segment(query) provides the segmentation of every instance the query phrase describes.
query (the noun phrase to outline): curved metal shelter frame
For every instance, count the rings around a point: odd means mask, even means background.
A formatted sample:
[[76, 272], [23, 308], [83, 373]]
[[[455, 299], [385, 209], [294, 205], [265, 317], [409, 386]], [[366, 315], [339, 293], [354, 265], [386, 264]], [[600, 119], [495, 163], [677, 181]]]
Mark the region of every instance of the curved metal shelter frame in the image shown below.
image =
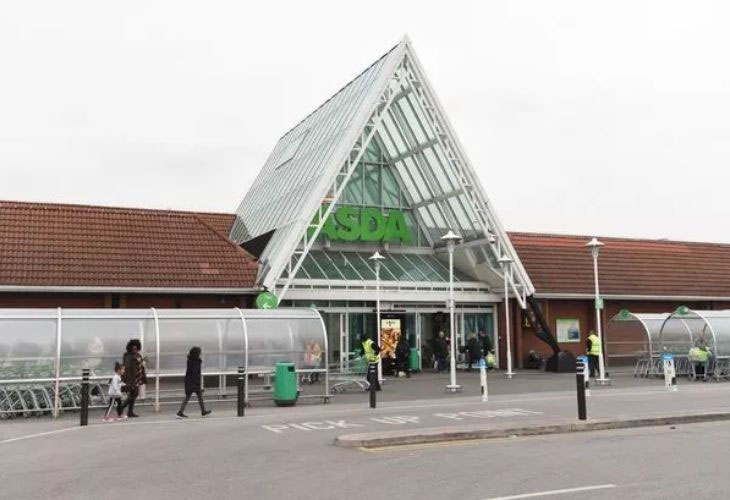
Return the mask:
[[690, 348], [696, 346], [705, 346], [711, 354], [712, 360], [712, 369], [716, 378], [726, 375], [730, 366], [730, 310], [695, 310], [684, 307], [680, 307], [665, 320], [660, 333], [662, 346], [669, 347], [666, 351], [686, 356]]
[[[616, 368], [622, 366], [629, 367], [634, 365], [634, 374], [645, 376], [653, 374], [662, 350], [660, 334], [662, 327], [670, 313], [633, 313], [627, 310], [622, 310], [610, 319], [607, 326], [607, 333], [604, 341], [606, 352], [605, 359], [607, 367], [611, 364]], [[612, 358], [613, 363], [609, 363]]]
[[[15, 384], [30, 387], [41, 383], [52, 401], [53, 414], [57, 416], [62, 391], [61, 384], [80, 380], [82, 369], [89, 369], [92, 381], [107, 381], [113, 374], [115, 361], [120, 361], [129, 339], [140, 339], [146, 362], [148, 380], [154, 381], [154, 406], [159, 411], [160, 401], [160, 380], [167, 378], [178, 378], [185, 375], [187, 351], [193, 346], [201, 346], [203, 355], [202, 376], [219, 378], [219, 395], [225, 395], [227, 377], [237, 375], [240, 366], [245, 370], [245, 400], [249, 402], [249, 376], [273, 374], [276, 362], [293, 362], [298, 373], [322, 373], [324, 378], [324, 393], [315, 397], [329, 398], [328, 351], [326, 328], [320, 314], [313, 309], [256, 310], [252, 309], [0, 309], [0, 389]], [[322, 351], [321, 363], [314, 365], [310, 355], [316, 343]]]

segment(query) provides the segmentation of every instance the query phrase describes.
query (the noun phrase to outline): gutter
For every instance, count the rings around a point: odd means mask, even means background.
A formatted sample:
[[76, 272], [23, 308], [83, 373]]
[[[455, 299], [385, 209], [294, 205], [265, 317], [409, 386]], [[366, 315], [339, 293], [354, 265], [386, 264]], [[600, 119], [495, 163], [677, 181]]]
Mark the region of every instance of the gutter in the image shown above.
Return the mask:
[[47, 293], [54, 292], [77, 293], [143, 293], [174, 294], [209, 294], [230, 295], [253, 294], [260, 292], [262, 290], [254, 286], [250, 288], [200, 287], [113, 287], [91, 286], [37, 286], [15, 285], [0, 285], [0, 292], [36, 292]]
[[[648, 300], [671, 301], [730, 301], [730, 297], [716, 296], [702, 296], [680, 295], [653, 295], [619, 294], [601, 294], [601, 298], [609, 300]], [[538, 299], [595, 299], [595, 295], [591, 293], [543, 293], [537, 292], [533, 295]]]

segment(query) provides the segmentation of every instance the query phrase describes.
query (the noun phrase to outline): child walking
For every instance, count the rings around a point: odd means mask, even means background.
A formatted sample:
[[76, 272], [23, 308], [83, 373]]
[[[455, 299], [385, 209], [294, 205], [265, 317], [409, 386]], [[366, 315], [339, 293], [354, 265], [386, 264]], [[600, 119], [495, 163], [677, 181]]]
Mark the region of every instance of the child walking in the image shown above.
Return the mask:
[[116, 419], [110, 415], [115, 402], [117, 407], [117, 419], [126, 419], [127, 417], [123, 414], [123, 410], [126, 405], [122, 403], [122, 378], [124, 374], [125, 366], [115, 361], [115, 373], [112, 377], [108, 392], [109, 400], [109, 405], [103, 418], [103, 422], [111, 422]]
[[196, 346], [191, 348], [187, 360], [187, 365], [185, 377], [185, 397], [179, 410], [176, 415], [179, 418], [188, 418], [184, 413], [185, 408], [194, 392], [197, 396], [203, 418], [212, 412], [205, 409], [202, 393], [201, 374], [201, 370], [202, 360], [200, 359], [201, 353], [201, 348]]

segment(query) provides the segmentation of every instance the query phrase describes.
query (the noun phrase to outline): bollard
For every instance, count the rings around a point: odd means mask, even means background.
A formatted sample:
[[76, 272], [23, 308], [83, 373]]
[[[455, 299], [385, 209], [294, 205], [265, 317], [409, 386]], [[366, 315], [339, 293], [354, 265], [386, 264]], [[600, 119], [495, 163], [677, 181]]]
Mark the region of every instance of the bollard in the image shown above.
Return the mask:
[[245, 412], [245, 394], [244, 390], [245, 378], [245, 374], [244, 367], [238, 367], [237, 388], [237, 417], [243, 417]]
[[586, 420], [587, 416], [586, 411], [585, 378], [585, 364], [579, 359], [576, 364], [577, 390], [578, 416], [579, 420]]
[[590, 381], [589, 364], [588, 357], [584, 355], [576, 356], [576, 360], [582, 362], [584, 367], [583, 374], [584, 372], [585, 393], [586, 397], [590, 397], [591, 393], [590, 392]]
[[662, 354], [664, 376], [665, 380], [665, 386], [669, 391], [673, 392], [677, 392], [677, 387], [676, 374], [674, 362], [673, 355], [668, 353]]
[[374, 363], [369, 363], [368, 366], [367, 379], [369, 384], [370, 408], [376, 408], [376, 383], [378, 375], [377, 372], [377, 368], [378, 364]]
[[90, 369], [83, 369], [82, 372], [81, 395], [80, 412], [80, 426], [87, 426], [88, 424], [89, 393], [89, 383]]
[[487, 375], [486, 362], [484, 358], [485, 357], [481, 357], [479, 361], [480, 372], [481, 394], [481, 402], [488, 402], [488, 394]]

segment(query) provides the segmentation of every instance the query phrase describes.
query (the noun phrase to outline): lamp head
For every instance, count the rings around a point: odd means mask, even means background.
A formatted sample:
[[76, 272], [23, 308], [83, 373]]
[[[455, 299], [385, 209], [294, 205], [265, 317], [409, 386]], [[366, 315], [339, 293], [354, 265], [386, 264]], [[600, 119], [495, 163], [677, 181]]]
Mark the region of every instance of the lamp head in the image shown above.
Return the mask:
[[585, 247], [590, 248], [592, 256], [597, 259], [599, 253], [600, 247], [604, 246], [604, 243], [600, 242], [596, 237], [593, 237], [585, 246]]
[[385, 259], [385, 257], [380, 254], [378, 250], [371, 255], [368, 259], [376, 263], [377, 264], [381, 261]]

